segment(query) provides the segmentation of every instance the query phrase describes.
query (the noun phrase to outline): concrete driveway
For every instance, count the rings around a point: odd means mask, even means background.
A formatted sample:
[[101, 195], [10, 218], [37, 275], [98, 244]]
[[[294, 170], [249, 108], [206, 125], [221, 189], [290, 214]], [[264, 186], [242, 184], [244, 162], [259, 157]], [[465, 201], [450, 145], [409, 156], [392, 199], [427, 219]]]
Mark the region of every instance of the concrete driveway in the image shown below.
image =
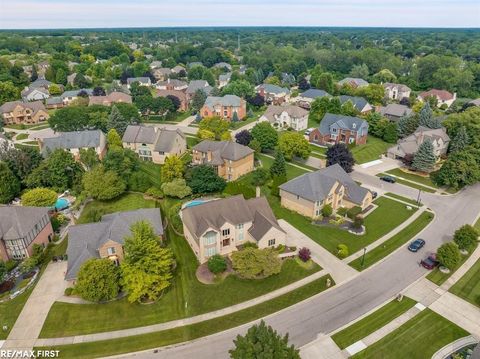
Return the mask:
[[48, 313], [53, 303], [64, 294], [67, 283], [63, 278], [67, 268], [67, 261], [60, 262], [51, 262], [43, 273], [26, 303], [2, 348], [5, 349], [31, 350], [40, 333]]
[[355, 171], [367, 174], [374, 176], [379, 173], [385, 172], [403, 166], [401, 161], [385, 157], [382, 157], [381, 159], [353, 166]]

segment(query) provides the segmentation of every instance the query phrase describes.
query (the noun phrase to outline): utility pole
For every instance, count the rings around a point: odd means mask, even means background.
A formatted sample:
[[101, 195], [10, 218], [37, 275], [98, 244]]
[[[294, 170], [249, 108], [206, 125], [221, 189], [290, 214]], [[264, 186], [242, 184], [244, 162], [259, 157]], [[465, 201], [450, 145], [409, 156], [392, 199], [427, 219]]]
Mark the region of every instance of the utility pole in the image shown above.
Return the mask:
[[417, 200], [417, 205], [421, 206], [420, 205], [421, 203], [421, 197], [420, 199], [421, 193], [421, 189], [419, 189]]

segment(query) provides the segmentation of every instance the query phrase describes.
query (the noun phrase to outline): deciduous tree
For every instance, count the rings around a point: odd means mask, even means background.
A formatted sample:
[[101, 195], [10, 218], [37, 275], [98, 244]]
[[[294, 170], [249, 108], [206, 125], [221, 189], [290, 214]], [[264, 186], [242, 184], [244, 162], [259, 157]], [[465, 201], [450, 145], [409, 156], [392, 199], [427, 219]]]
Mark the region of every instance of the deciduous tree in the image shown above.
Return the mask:
[[187, 172], [186, 177], [188, 186], [191, 188], [194, 194], [202, 193], [206, 193], [219, 192], [223, 191], [226, 185], [226, 182], [223, 178], [219, 177], [213, 167], [206, 165], [199, 165], [192, 168]]
[[83, 263], [79, 270], [74, 291], [84, 299], [93, 302], [107, 301], [116, 298], [120, 289], [120, 273], [119, 269], [112, 260], [105, 258], [104, 259], [92, 258]]
[[269, 122], [265, 121], [266, 122], [261, 122], [257, 124], [252, 128], [251, 132], [253, 139], [258, 140], [261, 146], [261, 151], [269, 150], [273, 150], [276, 146], [278, 142], [278, 134], [276, 130], [271, 126]]
[[348, 173], [352, 172], [354, 163], [354, 159], [352, 153], [344, 143], [340, 143], [332, 146], [328, 149], [326, 153], [327, 159], [327, 167], [336, 164], [338, 164]]
[[307, 159], [311, 151], [310, 146], [308, 142], [302, 134], [297, 132], [291, 131], [287, 131], [282, 134], [279, 139], [278, 144], [278, 150], [282, 152], [286, 160], [291, 160], [294, 156], [299, 157], [303, 159]]
[[92, 198], [102, 200], [109, 200], [117, 197], [125, 191], [126, 185], [124, 181], [112, 170], [106, 171], [103, 165], [98, 165], [90, 171], [86, 172], [83, 177], [82, 182], [84, 189]]
[[176, 179], [182, 178], [184, 173], [184, 163], [177, 155], [166, 156], [163, 166], [161, 170], [161, 179], [162, 183], [171, 182]]
[[57, 193], [51, 189], [45, 188], [36, 188], [26, 191], [21, 197], [21, 202], [23, 206], [42, 207], [51, 207], [56, 204], [57, 197]]
[[0, 203], [6, 204], [13, 200], [20, 190], [20, 182], [7, 165], [6, 163], [0, 161]]
[[181, 178], [177, 178], [170, 181], [172, 182], [167, 182], [162, 184], [161, 188], [163, 192], [166, 196], [179, 198], [181, 199], [188, 196], [192, 193], [192, 189], [191, 188], [187, 186], [185, 179]]

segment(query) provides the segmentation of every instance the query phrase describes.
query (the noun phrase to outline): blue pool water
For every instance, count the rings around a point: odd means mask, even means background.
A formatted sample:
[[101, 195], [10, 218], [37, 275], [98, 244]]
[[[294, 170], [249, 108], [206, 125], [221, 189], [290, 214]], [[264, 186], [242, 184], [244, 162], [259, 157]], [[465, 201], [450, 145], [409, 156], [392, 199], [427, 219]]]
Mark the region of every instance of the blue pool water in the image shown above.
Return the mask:
[[69, 202], [67, 199], [63, 198], [58, 198], [55, 204], [55, 209], [58, 210], [62, 210], [68, 207], [70, 203]]
[[202, 204], [206, 202], [203, 200], [194, 200], [190, 202], [186, 204], [185, 203], [185, 208], [197, 206]]

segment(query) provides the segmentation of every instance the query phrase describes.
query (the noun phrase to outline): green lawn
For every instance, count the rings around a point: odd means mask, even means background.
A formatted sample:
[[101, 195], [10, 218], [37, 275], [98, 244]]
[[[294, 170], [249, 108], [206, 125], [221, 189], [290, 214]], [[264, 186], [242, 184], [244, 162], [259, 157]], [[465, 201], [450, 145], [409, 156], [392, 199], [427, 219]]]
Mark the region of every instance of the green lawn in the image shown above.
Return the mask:
[[161, 165], [153, 163], [154, 162], [145, 161], [141, 161], [139, 170], [144, 173], [149, 177], [152, 186], [154, 186], [160, 188], [161, 184]]
[[[294, 260], [284, 260], [281, 273], [261, 280], [242, 280], [235, 276], [229, 276], [222, 282], [212, 285], [203, 285], [196, 279], [195, 272], [198, 265], [196, 258], [186, 240], [182, 237], [177, 235], [168, 227], [166, 232], [168, 240], [168, 245], [173, 251], [177, 260], [176, 273], [171, 287], [160, 300], [151, 305], [131, 304], [124, 299], [106, 304], [73, 304], [57, 302], [52, 306], [41, 332], [41, 337], [54, 337], [76, 335], [115, 330], [149, 325], [197, 315], [230, 306], [262, 295], [299, 280], [320, 270], [319, 266], [315, 264], [312, 268], [307, 269], [302, 267]], [[122, 205], [106, 206], [102, 203], [98, 203], [105, 210], [126, 210], [125, 199], [121, 198]], [[163, 203], [164, 208], [170, 208], [176, 201], [166, 199]], [[137, 204], [144, 201], [142, 196], [132, 197]], [[91, 211], [93, 206], [89, 206], [86, 210]], [[91, 217], [88, 213], [82, 219]], [[135, 205], [129, 209], [137, 208]]]
[[403, 297], [402, 301], [393, 300], [379, 309], [339, 332], [335, 334], [331, 337], [340, 348], [340, 349], [344, 349], [356, 342], [364, 338], [392, 321], [413, 307], [417, 302], [407, 297]]
[[[424, 192], [433, 193], [435, 192], [435, 190], [428, 187], [426, 187], [420, 184], [414, 183], [398, 178], [396, 178], [396, 183], [402, 184], [412, 188], [419, 189]], [[389, 174], [383, 173], [381, 173], [376, 175], [378, 177], [382, 177]]]
[[187, 146], [188, 148], [192, 148], [193, 147], [200, 142], [202, 141], [196, 137], [192, 136], [186, 136]]
[[417, 183], [435, 188], [437, 188], [437, 187], [431, 180], [429, 176], [427, 177], [422, 176], [412, 173], [410, 173], [403, 171], [399, 168], [395, 168], [386, 172], [387, 174], [391, 174], [397, 176], [399, 176], [405, 179], [417, 182]]
[[426, 278], [428, 279], [439, 286], [443, 284], [456, 270], [461, 267], [474, 251], [478, 244], [476, 244], [474, 249], [467, 255], [461, 255], [461, 259], [460, 261], [455, 268], [448, 273], [444, 273], [440, 271], [438, 267], [433, 270], [428, 274]]
[[322, 147], [315, 145], [311, 143], [309, 145], [312, 152], [316, 152], [322, 154], [326, 156], [327, 148], [328, 147]]
[[[300, 166], [303, 168], [300, 168], [289, 163], [287, 163], [287, 179], [289, 180], [309, 172], [307, 168], [304, 166]], [[258, 157], [261, 161], [264, 168], [269, 169], [273, 163], [274, 159], [263, 154], [258, 154]]]
[[248, 118], [247, 118], [244, 120], [239, 121], [235, 122], [230, 122], [230, 129], [235, 130], [240, 128], [244, 126], [257, 120], [260, 117], [255, 115], [255, 116]]
[[228, 315], [195, 324], [179, 327], [173, 329], [124, 338], [80, 344], [60, 346], [48, 349], [55, 349], [60, 350], [59, 358], [93, 358], [149, 349], [173, 344], [191, 340], [223, 331], [271, 314], [308, 298], [325, 290], [327, 278], [331, 278], [327, 275], [306, 285], [271, 300]]
[[416, 206], [418, 206], [417, 201], [413, 199], [402, 196], [394, 193], [388, 192], [384, 194], [390, 197], [398, 199], [404, 202], [406, 202]]
[[434, 216], [431, 212], [423, 212], [421, 215], [405, 228], [382, 244], [372, 250], [367, 252], [365, 256], [364, 266], [361, 265], [362, 258], [361, 256], [348, 264], [357, 270], [361, 271], [376, 263], [400, 247], [408, 241], [412, 239], [433, 220]]
[[39, 147], [37, 142], [34, 143], [37, 145], [28, 145], [17, 143], [14, 144], [15, 148], [19, 148], [17, 149], [23, 148], [27, 148], [34, 149], [38, 151], [39, 151]]
[[370, 135], [367, 139], [367, 144], [354, 146], [351, 150], [352, 153], [356, 162], [356, 163], [360, 164], [380, 159], [380, 155], [386, 152], [388, 148], [392, 146], [392, 144], [386, 142], [381, 139], [374, 137]]
[[449, 291], [454, 294], [458, 296], [479, 307], [480, 307], [480, 258], [460, 279], [460, 280], [451, 287]]
[[21, 133], [16, 136], [16, 140], [22, 140], [27, 139], [29, 135], [26, 133]]
[[383, 358], [394, 359], [422, 359], [431, 358], [434, 353], [446, 345], [469, 334], [463, 329], [439, 315], [428, 309], [426, 309], [397, 329], [369, 347], [353, 356], [352, 358], [385, 359]]

